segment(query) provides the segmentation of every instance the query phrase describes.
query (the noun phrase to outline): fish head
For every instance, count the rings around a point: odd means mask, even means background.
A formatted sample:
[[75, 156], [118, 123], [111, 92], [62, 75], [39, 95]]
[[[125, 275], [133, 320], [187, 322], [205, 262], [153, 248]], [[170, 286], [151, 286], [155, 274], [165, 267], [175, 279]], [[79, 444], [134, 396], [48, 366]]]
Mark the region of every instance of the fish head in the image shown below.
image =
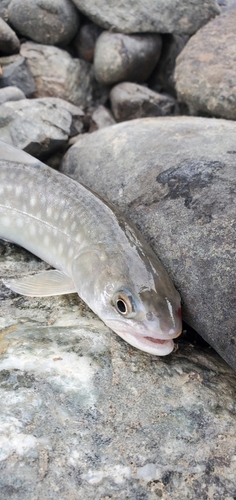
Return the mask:
[[[110, 328], [131, 345], [143, 351], [159, 356], [166, 355], [172, 352], [174, 348], [173, 339], [179, 336], [182, 330], [181, 307], [181, 301], [180, 296], [163, 266], [151, 249], [147, 248], [140, 254], [135, 246], [125, 252], [89, 251], [83, 255], [84, 262], [81, 267], [81, 256], [77, 272], [81, 286], [77, 289], [80, 296], [103, 321]], [[80, 275], [83, 268], [83, 276]]]
[[173, 339], [179, 336], [182, 330], [181, 307], [180, 296], [176, 290], [171, 294], [162, 294], [160, 290], [140, 288], [139, 293], [127, 284], [119, 287], [114, 293], [111, 299], [111, 305], [113, 309], [113, 314], [106, 317], [105, 323], [120, 336], [134, 347], [154, 355], [166, 355], [173, 351], [174, 347]]

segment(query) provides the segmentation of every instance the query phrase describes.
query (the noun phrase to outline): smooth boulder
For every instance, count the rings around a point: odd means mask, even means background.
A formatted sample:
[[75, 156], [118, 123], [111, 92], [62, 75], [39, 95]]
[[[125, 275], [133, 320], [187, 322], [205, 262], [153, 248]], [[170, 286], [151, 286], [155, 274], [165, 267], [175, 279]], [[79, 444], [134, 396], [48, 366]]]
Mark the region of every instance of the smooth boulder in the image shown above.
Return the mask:
[[157, 63], [161, 53], [162, 41], [160, 35], [156, 34], [134, 35], [127, 35], [118, 33], [103, 32], [98, 38], [96, 42], [94, 57], [94, 68], [96, 79], [101, 83], [108, 85], [126, 80], [131, 81], [137, 81], [142, 82], [148, 79]]
[[226, 12], [209, 23], [198, 31], [188, 42], [178, 57], [176, 63], [175, 77], [177, 93], [179, 102], [184, 103], [188, 106], [190, 114], [205, 114], [217, 117], [222, 117], [228, 119], [236, 120], [236, 45], [235, 41], [236, 35], [236, 7]]
[[11, 0], [11, 1], [8, 7], [8, 13], [9, 21], [20, 34], [36, 42], [51, 45], [63, 44], [64, 45], [68, 44], [75, 36], [79, 28], [79, 14], [75, 6], [71, 0], [33, 0]]
[[125, 2], [109, 2], [102, 0], [73, 0], [78, 9], [91, 19], [92, 21], [105, 29], [112, 29], [119, 32], [126, 33], [143, 33], [147, 32], [162, 33], [167, 33], [192, 34], [201, 26], [208, 22], [210, 18], [220, 13], [220, 9], [217, 0], [194, 0], [190, 2], [186, 2], [186, 0], [160, 0], [153, 2], [153, 0], [129, 0]]
[[235, 225], [235, 196], [236, 192], [235, 169], [235, 147], [236, 123], [224, 120], [188, 117], [164, 117], [140, 119], [118, 124], [79, 138], [77, 142], [66, 154], [61, 166], [62, 171], [87, 185], [116, 204], [135, 222], [152, 246], [169, 272], [182, 296], [184, 319], [218, 351], [224, 359], [236, 369], [236, 294]]

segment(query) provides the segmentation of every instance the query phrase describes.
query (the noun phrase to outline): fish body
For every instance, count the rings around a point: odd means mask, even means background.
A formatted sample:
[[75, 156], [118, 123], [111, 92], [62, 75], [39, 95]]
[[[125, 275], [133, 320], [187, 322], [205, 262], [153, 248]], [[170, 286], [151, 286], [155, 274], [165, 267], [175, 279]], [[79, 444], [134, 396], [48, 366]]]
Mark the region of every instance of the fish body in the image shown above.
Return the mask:
[[5, 281], [5, 285], [17, 292], [25, 295], [42, 296], [76, 292], [101, 319], [114, 331], [132, 345], [151, 354], [162, 355], [169, 354], [174, 348], [173, 339], [181, 333], [181, 318], [180, 297], [161, 263], [135, 227], [112, 205], [105, 201], [85, 186], [54, 170], [22, 151], [0, 142], [0, 237], [16, 243], [44, 260], [55, 269], [34, 276]]

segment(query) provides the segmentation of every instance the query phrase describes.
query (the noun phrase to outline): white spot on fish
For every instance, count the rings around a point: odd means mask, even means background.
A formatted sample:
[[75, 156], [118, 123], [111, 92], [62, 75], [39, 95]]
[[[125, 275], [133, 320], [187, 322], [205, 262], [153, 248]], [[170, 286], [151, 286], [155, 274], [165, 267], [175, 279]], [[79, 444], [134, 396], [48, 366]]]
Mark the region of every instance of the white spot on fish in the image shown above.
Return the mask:
[[78, 233], [75, 238], [76, 243], [77, 242], [81, 242], [81, 237], [79, 233]]
[[9, 226], [11, 222], [10, 219], [11, 218], [6, 217], [2, 217], [2, 219], [1, 220], [3, 225], [5, 226]]
[[39, 212], [36, 214], [36, 218], [39, 220], [42, 220], [42, 216], [41, 212]]
[[58, 248], [58, 252], [60, 255], [63, 251], [63, 244], [61, 243], [59, 243]]
[[47, 247], [49, 244], [50, 240], [48, 235], [45, 235], [44, 238], [44, 243]]
[[17, 185], [15, 189], [15, 195], [18, 196], [22, 193], [22, 191], [23, 187], [21, 185]]
[[34, 224], [31, 224], [29, 228], [30, 235], [33, 236], [34, 236], [36, 232], [36, 228]]
[[72, 221], [74, 222], [71, 224], [71, 230], [73, 231], [76, 227], [77, 224], [76, 221]]
[[70, 248], [68, 253], [68, 257], [72, 258], [70, 257], [72, 257], [74, 253], [72, 248]]
[[172, 305], [168, 298], [165, 297], [165, 301], [166, 300], [169, 312], [173, 325], [174, 328], [176, 324], [174, 316], [173, 311]]
[[69, 213], [68, 211], [64, 211], [62, 215], [62, 219], [65, 221], [68, 217]]
[[23, 219], [19, 217], [18, 217], [16, 221], [17, 226], [19, 227], [23, 227], [24, 223], [23, 224]]
[[57, 221], [59, 217], [59, 214], [56, 210], [54, 213], [54, 217], [55, 221]]
[[54, 227], [53, 230], [53, 235], [56, 236], [57, 236], [58, 231], [57, 228]]
[[33, 208], [36, 204], [36, 197], [35, 196], [31, 196], [30, 201], [31, 208], [32, 206]]
[[50, 217], [52, 214], [52, 209], [49, 205], [49, 207], [47, 207], [46, 213], [48, 214], [46, 215]]

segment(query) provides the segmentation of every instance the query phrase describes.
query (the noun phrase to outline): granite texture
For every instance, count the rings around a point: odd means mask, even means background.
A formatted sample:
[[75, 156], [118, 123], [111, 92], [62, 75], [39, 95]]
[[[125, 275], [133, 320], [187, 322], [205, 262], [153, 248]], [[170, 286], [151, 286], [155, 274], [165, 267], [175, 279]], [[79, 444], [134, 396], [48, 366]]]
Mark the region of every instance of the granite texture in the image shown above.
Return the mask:
[[[212, 349], [199, 347], [179, 341], [179, 350], [165, 358], [154, 357], [134, 349], [109, 330], [75, 295], [39, 299], [19, 296], [2, 286], [0, 309], [0, 468], [0, 496], [5, 499], [20, 500], [54, 499], [61, 500], [98, 500], [113, 499], [146, 500], [194, 499], [234, 500], [236, 493], [236, 437], [235, 374]], [[0, 277], [16, 276], [40, 271], [48, 266], [24, 250], [5, 242], [0, 242]]]

